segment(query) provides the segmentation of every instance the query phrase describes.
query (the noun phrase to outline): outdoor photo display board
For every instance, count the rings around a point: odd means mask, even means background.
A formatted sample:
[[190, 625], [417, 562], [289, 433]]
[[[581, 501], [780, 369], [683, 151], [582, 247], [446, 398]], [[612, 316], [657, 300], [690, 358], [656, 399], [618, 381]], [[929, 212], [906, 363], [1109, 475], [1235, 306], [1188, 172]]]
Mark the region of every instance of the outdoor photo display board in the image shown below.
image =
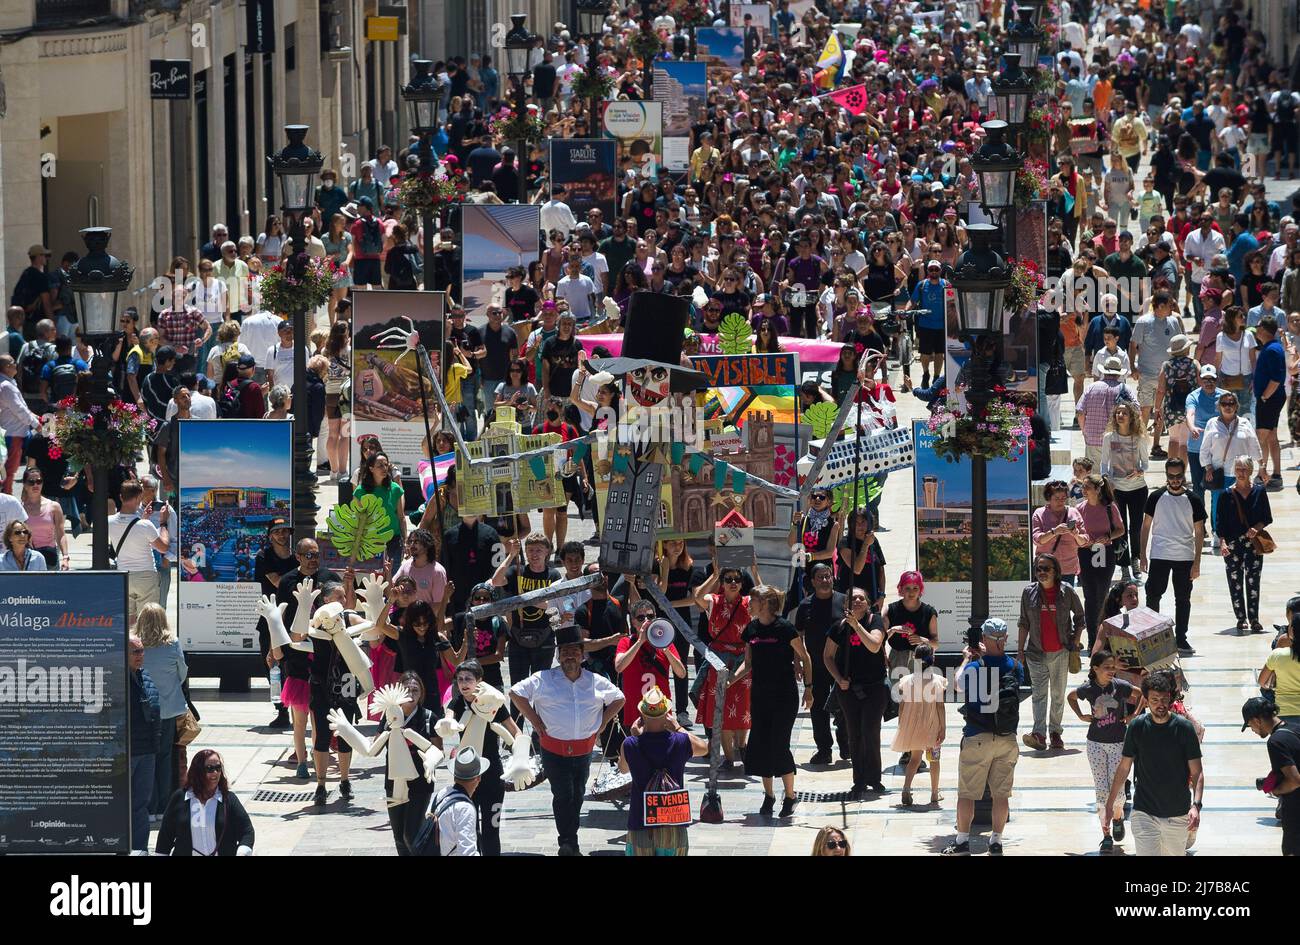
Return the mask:
[[664, 161], [670, 172], [679, 173], [688, 170], [692, 144], [691, 125], [703, 119], [707, 101], [707, 64], [703, 62], [679, 61], [665, 61], [655, 64], [653, 75], [653, 93], [655, 101], [662, 103]]
[[0, 851], [11, 853], [126, 853], [130, 847], [130, 782], [128, 724], [127, 623], [127, 574], [118, 572], [49, 572], [0, 575]]
[[616, 183], [617, 161], [617, 143], [609, 139], [550, 139], [550, 170], [552, 185], [563, 185], [566, 189], [565, 201], [578, 221], [585, 221], [590, 210], [594, 208], [600, 209], [605, 223], [611, 224], [617, 214], [617, 192]]
[[[925, 599], [939, 614], [939, 650], [946, 653], [959, 651], [965, 644], [971, 605], [971, 536], [972, 508], [971, 464], [968, 456], [951, 463], [934, 452], [935, 435], [927, 430], [925, 422], [917, 419], [913, 423], [917, 567], [925, 578]], [[1020, 594], [1031, 578], [1029, 466], [1027, 453], [1016, 462], [1000, 459], [987, 461], [988, 548], [990, 616], [1005, 619], [1012, 628], [1018, 623]]]
[[602, 128], [606, 137], [616, 139], [619, 163], [626, 156], [631, 158], [631, 166], [641, 178], [656, 179], [658, 165], [664, 159], [663, 125], [663, 103], [656, 101], [602, 101]]
[[530, 264], [541, 258], [541, 207], [533, 205], [465, 205], [461, 207], [462, 244], [462, 302], [471, 325], [481, 325], [486, 319], [486, 311], [489, 304], [504, 305], [504, 291], [506, 272], [512, 267], [521, 267], [526, 273]]
[[[418, 331], [419, 341], [427, 350], [433, 371], [441, 378], [446, 296], [443, 292], [405, 291], [355, 292], [353, 308], [352, 442], [350, 446], [352, 469], [360, 462], [357, 438], [366, 433], [377, 436], [394, 467], [393, 476], [416, 477], [418, 461], [424, 459], [423, 442], [426, 434], [417, 353], [406, 346], [379, 348], [380, 342], [403, 332]], [[431, 412], [439, 406], [431, 378], [423, 378], [424, 398]], [[430, 421], [435, 430], [439, 427], [436, 414], [431, 414]]]
[[267, 541], [270, 521], [279, 518], [292, 523], [292, 420], [184, 420], [180, 425], [179, 495], [179, 636], [186, 653], [257, 654], [257, 605], [262, 591], [254, 573], [254, 560]]

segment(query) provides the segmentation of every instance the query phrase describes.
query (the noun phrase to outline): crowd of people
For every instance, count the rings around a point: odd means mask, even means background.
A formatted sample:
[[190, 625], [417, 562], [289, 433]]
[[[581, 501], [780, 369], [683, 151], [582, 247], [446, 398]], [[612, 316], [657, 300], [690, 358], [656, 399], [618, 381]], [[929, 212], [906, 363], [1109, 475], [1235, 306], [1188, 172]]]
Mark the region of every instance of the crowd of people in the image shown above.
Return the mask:
[[[0, 420], [7, 441], [6, 496], [23, 466], [23, 509], [0, 503], [6, 527], [0, 569], [58, 565], [65, 519], [74, 536], [85, 526], [87, 474], [50, 455], [49, 421], [95, 358], [110, 358], [115, 385], [160, 424], [141, 468], [115, 470], [110, 535], [131, 578], [131, 619], [148, 622], [176, 559], [177, 419], [276, 418], [305, 408], [320, 476], [381, 497], [394, 525], [381, 576], [323, 569], [318, 546], [275, 519], [250, 568], [268, 602], [257, 628], [278, 699], [273, 728], [292, 730], [294, 779], [317, 782], [313, 804], [329, 805], [328, 774], [337, 763], [339, 800], [351, 799], [349, 726], [361, 725], [343, 640], [306, 637], [293, 621], [298, 607], [360, 639], [375, 687], [404, 686], [398, 763], [390, 740], [386, 793], [398, 853], [498, 854], [509, 831], [507, 782], [525, 769], [502, 756], [530, 747], [533, 779], [549, 783], [559, 852], [575, 855], [593, 758], [603, 757], [630, 777], [629, 855], [683, 855], [690, 846], [678, 809], [687, 764], [717, 749], [717, 777], [761, 779], [763, 820], [796, 817], [798, 770], [850, 761], [853, 798], [879, 799], [896, 773], [909, 810], [915, 776], [929, 773], [929, 808], [939, 810], [948, 700], [961, 707], [955, 837], [943, 852], [969, 855], [976, 801], [993, 797], [988, 853], [1000, 855], [1021, 744], [1035, 754], [1063, 749], [1065, 704], [1083, 720], [1104, 853], [1116, 852], [1130, 830], [1137, 853], [1183, 854], [1196, 837], [1205, 787], [1198, 722], [1185, 706], [1182, 670], [1126, 682], [1107, 642], [1106, 618], [1161, 605], [1172, 580], [1178, 655], [1193, 657], [1191, 597], [1205, 547], [1222, 558], [1239, 634], [1262, 633], [1262, 566], [1282, 478], [1280, 429], [1300, 437], [1300, 206], [1269, 201], [1265, 181], [1294, 175], [1300, 127], [1279, 40], [1254, 30], [1237, 2], [1059, 2], [1045, 16], [1047, 65], [1032, 64], [1037, 102], [1019, 139], [1045, 210], [1042, 274], [1057, 287], [1014, 316], [1015, 336], [1037, 343], [1032, 464], [1044, 504], [1032, 515], [1032, 572], [1015, 629], [991, 617], [961, 651], [956, 694], [940, 671], [939, 619], [919, 570], [901, 571], [891, 595], [878, 533], [886, 476], [873, 476], [853, 513], [817, 487], [791, 523], [801, 562], [787, 587], [718, 561], [707, 543], [661, 542], [650, 574], [605, 574], [584, 593], [476, 619], [470, 608], [600, 571], [589, 542], [568, 541], [568, 502], [585, 515], [593, 477], [587, 464], [564, 469], [565, 508], [495, 517], [461, 514], [454, 470], [429, 502], [409, 505], [382, 442], [369, 436], [350, 470], [350, 301], [355, 292], [424, 286], [448, 293], [444, 391], [453, 415], [433, 417], [429, 457], [455, 450], [451, 424], [469, 441], [507, 404], [525, 426], [573, 440], [619, 399], [619, 384], [588, 368], [582, 333], [619, 331], [638, 290], [690, 299], [687, 357], [733, 313], [750, 323], [754, 352], [780, 351], [795, 335], [843, 345], [835, 370], [801, 384], [800, 407], [841, 402], [858, 379], [862, 405], [896, 424], [898, 390], [936, 407], [965, 382], [945, 362], [955, 314], [950, 271], [969, 244], [970, 205], [981, 197], [971, 157], [983, 142], [1013, 11], [1000, 0], [934, 3], [828, 0], [797, 14], [779, 0], [740, 69], [710, 67], [707, 100], [692, 118], [686, 172], [619, 157], [615, 217], [573, 212], [573, 195], [549, 179], [544, 138], [519, 155], [492, 127], [508, 89], [488, 54], [433, 64], [446, 116], [432, 139], [439, 161], [465, 183], [467, 202], [539, 204], [539, 258], [507, 272], [480, 325], [466, 319], [458, 218], [444, 214], [426, 259], [420, 220], [399, 197], [420, 159], [418, 140], [378, 148], [349, 181], [326, 167], [298, 248], [338, 265], [333, 291], [305, 337], [259, 303], [258, 280], [296, 247], [279, 218], [239, 238], [217, 223], [195, 259], [174, 258], [146, 324], [128, 308], [110, 352], [83, 343], [66, 272], [38, 245], [8, 309], [9, 353], [0, 350]], [[649, 100], [654, 59], [689, 55], [693, 26], [726, 16], [713, 5], [614, 4], [594, 62], [564, 23], [539, 41], [524, 93], [549, 138], [600, 137], [589, 101], [574, 88], [584, 71], [610, 81], [612, 99]], [[246, 821], [215, 753], [197, 753], [185, 787], [160, 778], [182, 706], [158, 679], [140, 687], [139, 778], [150, 750], [160, 850], [213, 852], [212, 817]], [[1291, 614], [1242, 719], [1268, 743], [1285, 853], [1300, 854], [1300, 647]], [[1068, 425], [1067, 394], [1078, 432], [1072, 482], [1051, 473], [1047, 437]], [[392, 775], [419, 767], [457, 735], [443, 791]], [[711, 659], [679, 631], [671, 648], [648, 646], [649, 623], [672, 615], [687, 621]], [[307, 347], [308, 405], [291, 404], [294, 346]], [[802, 711], [810, 714], [817, 752], [797, 761], [791, 734]], [[848, 834], [830, 827], [817, 834], [815, 855], [849, 855]], [[252, 826], [218, 833], [222, 853], [252, 848]], [[897, 717], [897, 772], [882, 757], [882, 725]], [[824, 93], [861, 86], [862, 107], [843, 107]], [[920, 377], [900, 355], [899, 333], [914, 337]], [[833, 24], [861, 24], [830, 54]], [[1020, 720], [1020, 686], [1031, 688], [1031, 724]], [[276, 642], [277, 618], [301, 647]], [[665, 819], [647, 823], [650, 796]]]

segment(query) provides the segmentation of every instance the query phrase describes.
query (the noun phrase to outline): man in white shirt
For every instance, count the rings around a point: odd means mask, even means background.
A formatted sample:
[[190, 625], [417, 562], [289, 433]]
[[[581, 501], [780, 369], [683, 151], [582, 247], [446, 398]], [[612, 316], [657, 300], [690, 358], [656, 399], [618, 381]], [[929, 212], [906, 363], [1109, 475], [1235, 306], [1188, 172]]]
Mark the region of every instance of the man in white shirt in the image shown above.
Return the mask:
[[364, 163], [372, 168], [374, 179], [380, 187], [381, 195], [390, 185], [390, 180], [392, 176], [398, 173], [398, 166], [392, 159], [392, 149], [386, 145], [380, 145], [375, 158]]
[[293, 323], [283, 319], [277, 327], [278, 343], [266, 350], [264, 365], [267, 373], [267, 383], [268, 387], [278, 383], [292, 387], [294, 375]]
[[560, 278], [555, 289], [556, 299], [562, 299], [568, 303], [569, 311], [578, 322], [585, 323], [591, 318], [594, 310], [594, 300], [597, 292], [595, 284], [589, 277], [581, 273], [581, 260], [576, 256], [572, 256], [566, 267], [566, 274]]
[[1287, 222], [1283, 228], [1283, 242], [1272, 251], [1267, 269], [1268, 278], [1278, 280], [1288, 266], [1288, 261], [1292, 252], [1297, 248], [1297, 238], [1300, 233], [1300, 228], [1294, 223]]
[[1200, 288], [1215, 255], [1225, 252], [1226, 246], [1224, 236], [1213, 228], [1214, 219], [1211, 212], [1204, 210], [1198, 220], [1199, 227], [1189, 232], [1184, 242], [1183, 255], [1191, 265], [1189, 293], [1192, 299], [1198, 326], [1203, 315], [1203, 305], [1200, 298]]
[[[195, 389], [187, 389], [190, 402], [190, 419], [214, 420], [218, 418], [216, 403], [213, 398]], [[166, 419], [170, 420], [179, 413], [174, 391], [172, 399], [168, 403], [166, 415]]]
[[597, 250], [595, 236], [588, 230], [580, 238], [580, 243], [582, 255], [580, 264], [584, 267], [590, 267], [594, 273], [593, 282], [595, 286], [597, 301], [604, 295], [608, 293], [610, 288], [610, 277], [609, 266], [605, 256]]
[[1146, 607], [1158, 612], [1172, 573], [1175, 598], [1175, 622], [1176, 640], [1180, 656], [1189, 656], [1195, 653], [1187, 638], [1193, 583], [1198, 577], [1204, 538], [1206, 513], [1203, 501], [1187, 490], [1186, 465], [1182, 459], [1172, 458], [1165, 463], [1167, 485], [1151, 492], [1147, 499], [1142, 526], [1139, 564], [1148, 574], [1146, 585]]
[[138, 481], [127, 481], [121, 486], [119, 511], [108, 519], [108, 539], [110, 551], [116, 550], [116, 570], [128, 572], [128, 625], [133, 627], [141, 609], [147, 604], [159, 602], [160, 582], [153, 555], [154, 550], [166, 554], [170, 548], [167, 521], [160, 528], [141, 515], [140, 507], [143, 489]]
[[489, 760], [480, 757], [473, 747], [463, 747], [457, 751], [451, 766], [455, 782], [437, 794], [433, 802], [433, 811], [438, 823], [440, 856], [480, 856], [477, 835], [478, 812], [472, 798], [489, 766]]
[[278, 327], [285, 320], [266, 310], [260, 310], [245, 318], [242, 323], [240, 339], [259, 362], [252, 379], [259, 384], [264, 384], [266, 379], [266, 367], [264, 354], [278, 344]]
[[13, 521], [26, 522], [28, 517], [20, 500], [12, 494], [5, 492], [0, 492], [0, 533]]
[[560, 855], [579, 855], [578, 827], [590, 769], [591, 753], [600, 732], [619, 715], [625, 700], [622, 692], [605, 678], [582, 668], [584, 644], [581, 632], [575, 625], [557, 628], [555, 633], [559, 666], [535, 673], [511, 687], [510, 696], [515, 709], [529, 721], [540, 737], [542, 764], [551, 788]]
[[570, 233], [577, 224], [577, 220], [569, 206], [565, 203], [566, 189], [562, 184], [552, 184], [551, 189], [551, 198], [541, 205], [541, 229], [549, 234], [552, 230], [560, 232], [567, 241]]

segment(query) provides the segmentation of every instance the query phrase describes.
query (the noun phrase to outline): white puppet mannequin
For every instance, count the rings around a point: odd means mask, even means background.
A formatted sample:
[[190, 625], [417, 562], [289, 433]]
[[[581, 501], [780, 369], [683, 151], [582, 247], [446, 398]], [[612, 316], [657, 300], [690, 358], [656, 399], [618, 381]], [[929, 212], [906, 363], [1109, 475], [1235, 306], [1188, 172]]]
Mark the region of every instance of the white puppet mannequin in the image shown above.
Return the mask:
[[[336, 648], [359, 687], [357, 697], [363, 716], [367, 711], [368, 697], [375, 688], [371, 671], [371, 661], [357, 645], [356, 638], [365, 640], [378, 638], [379, 632], [376, 628], [383, 609], [386, 605], [384, 594], [387, 584], [375, 575], [363, 577], [361, 594], [363, 601], [362, 608], [366, 619], [349, 626], [345, 617], [343, 603], [333, 602], [321, 606], [311, 617], [308, 634], [312, 638], [329, 640]], [[300, 605], [298, 614], [304, 609]], [[295, 626], [299, 622], [295, 616]]]
[[522, 791], [532, 783], [536, 775], [530, 755], [530, 740], [492, 719], [507, 702], [503, 693], [480, 679], [472, 691], [472, 699], [466, 698], [466, 709], [458, 721], [449, 707], [444, 716], [437, 724], [434, 731], [445, 741], [459, 734], [459, 745], [473, 747], [479, 755], [483, 755], [485, 734], [489, 727], [506, 747], [511, 748], [511, 756], [504, 766], [503, 779], [511, 781], [516, 791]]
[[[403, 726], [408, 706], [419, 708], [408, 688], [398, 684], [390, 684], [375, 692], [374, 706], [381, 711], [387, 727], [372, 741], [361, 734], [351, 723], [340, 708], [333, 708], [328, 715], [331, 730], [346, 741], [354, 750], [369, 757], [375, 757], [388, 745], [386, 777], [392, 782], [392, 794], [386, 799], [389, 807], [405, 804], [409, 798], [409, 782], [422, 776], [430, 783], [434, 783], [434, 773], [443, 756], [442, 750], [417, 732]], [[422, 774], [418, 772], [406, 746], [408, 742], [421, 753], [424, 770]]]

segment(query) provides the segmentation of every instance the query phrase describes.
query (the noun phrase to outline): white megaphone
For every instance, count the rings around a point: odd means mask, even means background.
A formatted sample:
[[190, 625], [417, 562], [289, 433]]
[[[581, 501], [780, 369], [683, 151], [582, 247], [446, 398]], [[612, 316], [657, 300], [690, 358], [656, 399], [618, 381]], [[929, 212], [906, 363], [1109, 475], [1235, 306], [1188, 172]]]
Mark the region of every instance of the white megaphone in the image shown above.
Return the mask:
[[676, 631], [672, 622], [664, 618], [656, 618], [647, 628], [646, 633], [648, 642], [657, 649], [664, 649], [673, 643]]

